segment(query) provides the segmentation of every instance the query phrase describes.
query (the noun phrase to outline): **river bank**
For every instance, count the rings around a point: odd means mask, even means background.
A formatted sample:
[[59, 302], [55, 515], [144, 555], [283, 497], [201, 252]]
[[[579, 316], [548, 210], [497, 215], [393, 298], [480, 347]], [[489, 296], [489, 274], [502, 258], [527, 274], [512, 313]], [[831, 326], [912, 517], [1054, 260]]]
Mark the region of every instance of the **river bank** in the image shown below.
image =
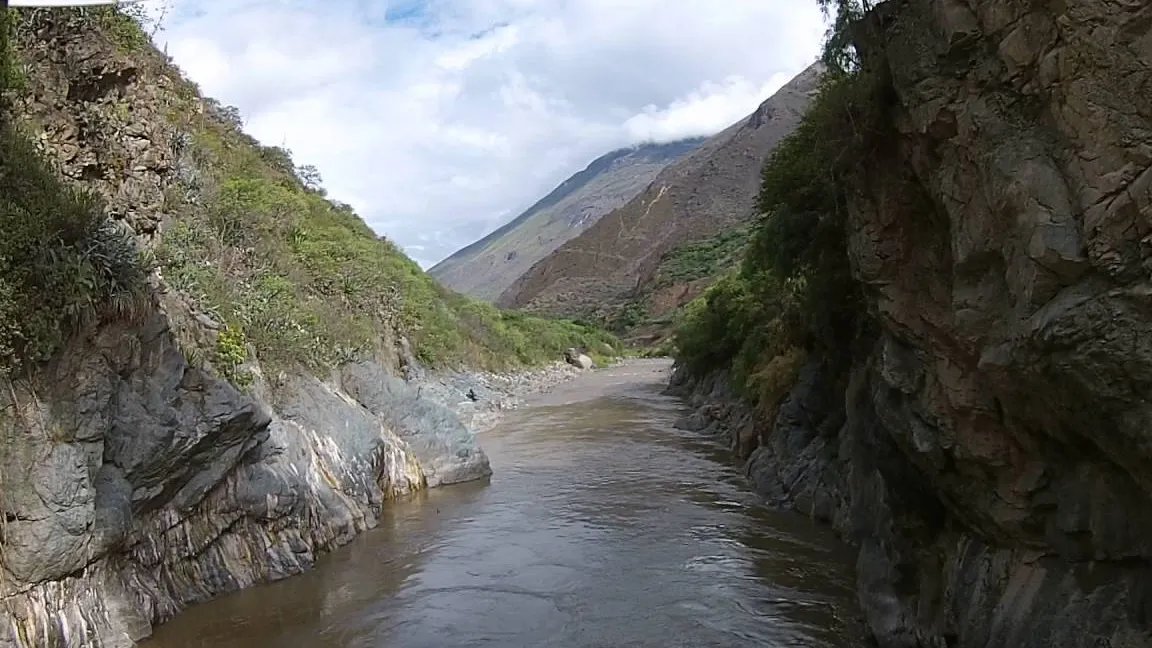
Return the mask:
[[583, 374], [527, 396], [480, 437], [494, 470], [491, 478], [417, 493], [390, 503], [382, 512], [378, 527], [324, 558], [308, 573], [193, 607], [158, 629], [148, 648], [276, 648], [281, 646], [411, 648], [488, 645], [516, 648], [589, 648], [608, 646], [710, 648], [750, 645], [862, 648], [858, 609], [853, 596], [851, 549], [802, 516], [775, 512], [764, 507], [721, 445], [671, 425], [686, 411], [678, 399], [661, 394], [668, 380], [668, 360], [632, 360]]
[[542, 367], [501, 373], [482, 371], [461, 370], [448, 372], [429, 372], [417, 367], [406, 371], [408, 382], [416, 387], [423, 397], [430, 398], [452, 410], [466, 427], [474, 433], [484, 432], [496, 424], [506, 412], [517, 409], [527, 397], [550, 390], [588, 372], [560, 360]]
[[275, 375], [245, 392], [186, 361], [166, 314], [158, 311], [137, 324], [105, 328], [91, 340], [75, 340], [43, 369], [44, 380], [14, 386], [10, 401], [0, 403], [14, 413], [12, 426], [0, 426], [5, 448], [3, 503], [8, 514], [3, 530], [6, 576], [0, 587], [9, 614], [0, 621], [0, 647], [127, 648], [149, 636], [153, 628], [192, 606], [228, 593], [307, 572], [319, 558], [375, 527], [396, 498], [428, 488], [483, 479], [493, 472], [476, 436], [527, 396], [573, 378], [580, 370], [558, 363], [540, 369], [497, 374], [464, 371], [432, 374], [410, 363], [407, 381], [379, 361], [349, 363], [322, 379], [304, 372]]

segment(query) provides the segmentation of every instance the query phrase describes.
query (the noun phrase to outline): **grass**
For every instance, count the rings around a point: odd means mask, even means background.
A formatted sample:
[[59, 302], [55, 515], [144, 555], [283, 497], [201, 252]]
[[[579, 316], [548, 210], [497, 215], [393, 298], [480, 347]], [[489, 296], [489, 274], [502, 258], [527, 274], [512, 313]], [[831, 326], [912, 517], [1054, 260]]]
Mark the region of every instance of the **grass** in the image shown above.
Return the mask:
[[566, 347], [619, 347], [611, 335], [588, 326], [500, 311], [490, 305], [472, 300], [442, 288], [390, 241], [376, 235], [349, 207], [328, 199], [318, 187], [309, 188], [297, 174], [286, 151], [263, 147], [240, 132], [229, 115], [209, 116], [186, 124], [195, 132], [191, 154], [201, 172], [198, 188], [185, 188], [196, 200], [179, 203], [176, 223], [163, 236], [157, 255], [168, 280], [226, 326], [231, 339], [228, 355], [217, 351], [217, 366], [238, 368], [243, 362], [236, 351], [251, 345], [259, 361], [274, 370], [300, 364], [314, 370], [371, 355], [397, 334], [408, 336], [419, 359], [430, 366], [473, 366], [496, 369], [535, 364], [557, 359]]
[[148, 299], [147, 281], [151, 270], [150, 262], [140, 251], [130, 233], [108, 219], [98, 198], [82, 190], [64, 184], [27, 138], [12, 123], [9, 91], [15, 62], [8, 49], [9, 24], [0, 25], [4, 37], [0, 45], [0, 82], [6, 83], [0, 94], [0, 230], [5, 234], [0, 239], [0, 374], [10, 377], [48, 357], [77, 330], [107, 320], [131, 317], [142, 310]]
[[596, 327], [502, 311], [445, 289], [428, 276], [392, 242], [375, 234], [348, 206], [328, 198], [313, 167], [296, 167], [288, 150], [263, 146], [241, 131], [238, 111], [209, 101], [202, 116], [191, 108], [200, 100], [195, 92], [185, 92], [183, 109], [173, 111], [173, 119], [191, 135], [187, 157], [197, 171], [195, 184], [173, 190], [174, 225], [163, 234], [157, 257], [168, 281], [229, 330], [228, 353], [217, 348], [213, 365], [224, 373], [241, 370], [240, 349], [250, 348], [263, 366], [274, 371], [299, 365], [316, 370], [374, 354], [400, 334], [409, 338], [420, 361], [434, 367], [470, 366], [495, 370], [543, 363], [560, 358], [565, 347], [580, 347], [604, 356], [616, 352], [620, 342]]

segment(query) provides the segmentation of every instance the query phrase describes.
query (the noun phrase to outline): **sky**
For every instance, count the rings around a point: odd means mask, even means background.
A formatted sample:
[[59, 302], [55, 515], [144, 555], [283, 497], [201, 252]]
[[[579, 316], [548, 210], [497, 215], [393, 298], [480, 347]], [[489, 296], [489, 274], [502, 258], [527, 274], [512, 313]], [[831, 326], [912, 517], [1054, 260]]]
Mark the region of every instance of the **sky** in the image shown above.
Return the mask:
[[817, 57], [825, 27], [816, 0], [149, 0], [167, 5], [156, 41], [206, 94], [240, 109], [247, 131], [265, 144], [290, 148], [296, 163], [316, 165], [332, 198], [351, 204], [377, 232], [393, 240], [425, 268], [503, 224], [602, 153], [633, 144], [712, 134], [739, 120]]

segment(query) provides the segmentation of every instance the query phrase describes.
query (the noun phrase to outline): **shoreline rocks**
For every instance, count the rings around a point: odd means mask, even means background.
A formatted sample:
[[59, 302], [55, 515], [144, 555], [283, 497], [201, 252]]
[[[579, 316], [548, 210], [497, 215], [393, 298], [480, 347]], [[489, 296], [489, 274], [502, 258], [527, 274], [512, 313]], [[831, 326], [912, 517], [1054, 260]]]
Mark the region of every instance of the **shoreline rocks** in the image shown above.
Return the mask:
[[186, 607], [235, 590], [303, 573], [321, 556], [375, 526], [388, 500], [425, 488], [484, 478], [492, 471], [477, 437], [528, 394], [544, 391], [581, 373], [561, 361], [541, 369], [498, 374], [467, 371], [420, 375], [406, 382], [375, 362], [347, 364], [326, 381], [304, 374], [278, 377], [276, 387], [253, 396], [189, 364], [181, 353], [167, 314], [158, 309], [137, 325], [107, 327], [76, 339], [58, 354], [31, 384], [17, 384], [0, 394], [0, 507], [5, 518], [1, 594], [9, 614], [0, 619], [0, 647], [129, 648]]
[[865, 176], [849, 188], [846, 230], [853, 274], [863, 287], [872, 329], [849, 358], [847, 351], [829, 364], [849, 368], [806, 367], [792, 390], [776, 407], [753, 412], [734, 406], [721, 374], [677, 385], [715, 407], [684, 425], [726, 433], [768, 501], [826, 519], [859, 547], [856, 588], [874, 638], [883, 648], [1131, 648], [1152, 646], [1152, 536], [1143, 524], [1152, 512], [1152, 344], [1152, 238], [1152, 105], [1146, 100], [1152, 77], [1148, 3], [1067, 2], [1041, 5], [1014, 0], [893, 0], [877, 4], [856, 32], [857, 54], [878, 87], [871, 91], [888, 132], [860, 164]]
[[431, 373], [420, 370], [409, 378], [410, 382], [424, 398], [434, 399], [454, 411], [464, 425], [475, 434], [481, 434], [497, 424], [505, 412], [517, 409], [528, 396], [549, 391], [557, 386], [573, 380], [587, 371], [559, 360], [541, 368], [499, 373], [467, 370]]

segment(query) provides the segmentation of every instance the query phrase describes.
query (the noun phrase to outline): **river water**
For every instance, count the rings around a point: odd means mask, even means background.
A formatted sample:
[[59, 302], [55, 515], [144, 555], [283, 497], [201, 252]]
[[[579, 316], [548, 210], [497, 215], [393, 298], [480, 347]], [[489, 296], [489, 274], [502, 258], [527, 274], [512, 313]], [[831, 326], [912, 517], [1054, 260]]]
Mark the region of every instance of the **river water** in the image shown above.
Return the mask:
[[850, 565], [852, 554], [826, 531], [800, 516], [763, 509], [724, 449], [701, 435], [672, 428], [684, 406], [660, 393], [667, 380], [667, 362], [643, 361], [586, 375], [528, 403], [481, 437], [496, 474], [489, 481], [436, 489], [389, 505], [379, 527], [320, 561], [313, 571], [284, 581], [243, 591], [193, 608], [158, 629], [147, 648], [447, 648], [468, 646], [585, 648], [616, 647], [860, 647]]

